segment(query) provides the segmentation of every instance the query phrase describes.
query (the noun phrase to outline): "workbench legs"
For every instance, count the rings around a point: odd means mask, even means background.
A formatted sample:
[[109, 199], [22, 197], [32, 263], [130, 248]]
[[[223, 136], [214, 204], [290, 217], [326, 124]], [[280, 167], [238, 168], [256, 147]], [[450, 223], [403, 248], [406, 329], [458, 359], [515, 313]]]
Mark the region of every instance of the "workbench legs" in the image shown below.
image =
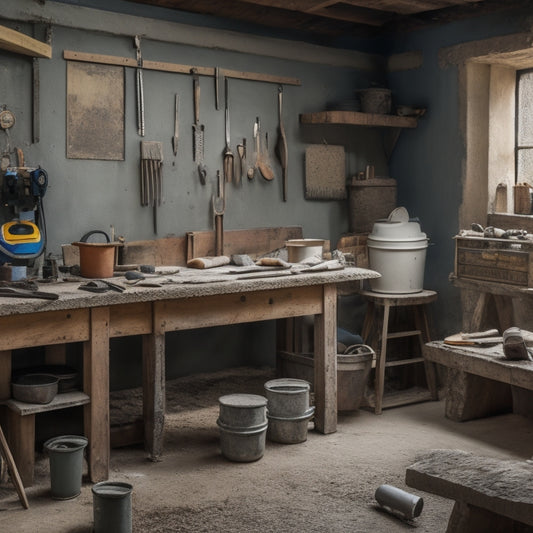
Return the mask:
[[335, 285], [325, 285], [323, 289], [323, 307], [322, 314], [315, 315], [314, 322], [314, 338], [315, 406], [315, 428], [322, 433], [327, 434], [335, 432], [337, 428], [337, 352], [336, 348], [337, 338], [337, 291]]
[[143, 335], [143, 412], [145, 449], [153, 462], [159, 460], [163, 450], [163, 443], [166, 399], [165, 398], [165, 336], [164, 332]]
[[91, 330], [90, 339], [83, 343], [84, 391], [92, 399], [84, 408], [84, 422], [86, 435], [89, 441], [88, 448], [88, 458], [90, 479], [94, 482], [107, 480], [109, 472], [110, 448], [109, 392], [109, 391], [109, 307], [91, 308]]

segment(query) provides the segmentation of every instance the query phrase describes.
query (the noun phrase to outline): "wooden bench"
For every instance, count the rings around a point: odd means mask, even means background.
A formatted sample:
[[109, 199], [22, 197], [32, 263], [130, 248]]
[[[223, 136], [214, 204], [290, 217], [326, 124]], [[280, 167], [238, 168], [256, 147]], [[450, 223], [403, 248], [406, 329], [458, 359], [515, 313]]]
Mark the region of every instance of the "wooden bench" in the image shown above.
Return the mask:
[[522, 533], [533, 531], [533, 461], [502, 460], [477, 456], [473, 454], [457, 450], [431, 450], [406, 469], [406, 484], [411, 487], [454, 500], [455, 504], [448, 523], [447, 533], [479, 533], [488, 531]]
[[533, 361], [510, 361], [505, 358], [502, 344], [489, 347], [448, 345], [441, 341], [433, 341], [424, 345], [424, 356], [426, 360], [443, 365], [448, 368], [445, 414], [449, 418], [456, 421], [464, 421], [511, 411], [529, 417], [533, 416]]

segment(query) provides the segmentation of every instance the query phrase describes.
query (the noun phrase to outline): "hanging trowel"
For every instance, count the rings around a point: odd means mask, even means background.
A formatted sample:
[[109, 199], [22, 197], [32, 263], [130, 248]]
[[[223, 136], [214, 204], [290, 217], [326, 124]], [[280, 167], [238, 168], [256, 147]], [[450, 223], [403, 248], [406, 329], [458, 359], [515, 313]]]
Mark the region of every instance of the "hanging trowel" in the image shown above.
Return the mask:
[[206, 180], [206, 169], [203, 161], [204, 155], [204, 125], [200, 123], [200, 90], [198, 71], [194, 68], [190, 70], [193, 77], [193, 97], [194, 113], [193, 136], [193, 157], [198, 166], [198, 171], [201, 184], [205, 186]]

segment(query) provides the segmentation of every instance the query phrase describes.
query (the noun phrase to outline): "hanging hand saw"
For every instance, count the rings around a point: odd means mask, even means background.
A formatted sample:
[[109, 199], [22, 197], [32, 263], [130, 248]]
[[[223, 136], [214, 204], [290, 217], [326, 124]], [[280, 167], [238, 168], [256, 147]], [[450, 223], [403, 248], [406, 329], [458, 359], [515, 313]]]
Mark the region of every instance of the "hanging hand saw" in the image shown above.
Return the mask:
[[140, 42], [140, 37], [136, 34], [134, 41], [136, 52], [137, 65], [136, 72], [136, 86], [137, 108], [137, 119], [138, 135], [144, 136], [145, 132], [144, 107], [144, 98], [143, 75], [143, 63]]

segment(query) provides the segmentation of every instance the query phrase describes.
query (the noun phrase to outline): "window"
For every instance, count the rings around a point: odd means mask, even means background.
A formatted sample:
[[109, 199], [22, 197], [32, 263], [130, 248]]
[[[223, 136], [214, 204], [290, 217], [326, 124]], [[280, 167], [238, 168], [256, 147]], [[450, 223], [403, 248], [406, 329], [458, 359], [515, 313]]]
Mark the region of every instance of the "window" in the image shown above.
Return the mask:
[[515, 153], [516, 183], [528, 183], [533, 185], [533, 69], [517, 71], [516, 108], [516, 132]]

